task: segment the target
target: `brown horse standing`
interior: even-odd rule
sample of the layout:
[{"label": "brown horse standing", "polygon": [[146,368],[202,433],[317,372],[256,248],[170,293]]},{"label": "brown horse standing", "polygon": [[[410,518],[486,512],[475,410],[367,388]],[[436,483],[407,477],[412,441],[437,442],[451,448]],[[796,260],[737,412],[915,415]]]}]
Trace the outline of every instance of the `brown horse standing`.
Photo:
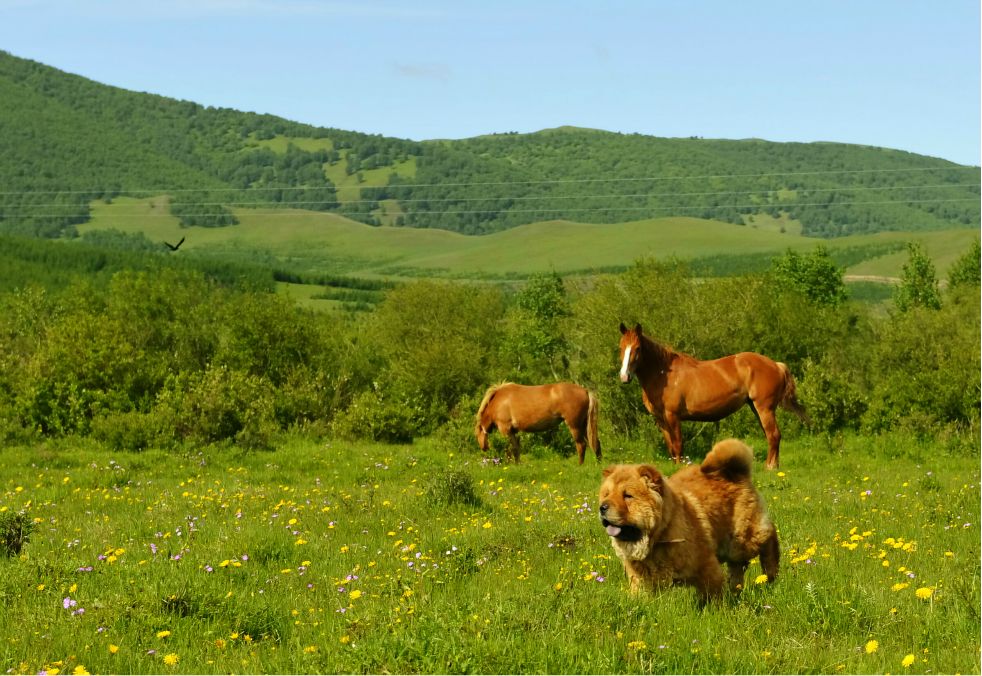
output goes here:
[{"label": "brown horse standing", "polygon": [[621,322],[620,359],[620,380],[629,383],[632,374],[636,374],[641,385],[644,404],[657,421],[674,461],[680,463],[682,455],[682,440],[680,422],[684,420],[719,421],[747,404],[752,409],[768,440],[767,470],[779,467],[779,448],[781,437],[775,413],[778,406],[786,407],[807,423],[805,411],[797,400],[795,382],[786,365],[756,353],[744,352],[714,360],[702,361],[683,353],[676,352],[643,335],[640,323],[630,330]]},{"label": "brown horse standing", "polygon": [[520,448],[517,431],[541,432],[555,428],[561,421],[565,421],[576,445],[580,464],[584,463],[585,449],[587,442],[594,451],[597,459],[601,460],[601,448],[597,432],[598,403],[594,394],[587,389],[573,383],[563,382],[545,385],[527,386],[507,382],[490,387],[485,394],[476,415],[475,435],[482,451],[488,450],[487,435],[496,428],[510,439],[509,454],[519,463]]}]

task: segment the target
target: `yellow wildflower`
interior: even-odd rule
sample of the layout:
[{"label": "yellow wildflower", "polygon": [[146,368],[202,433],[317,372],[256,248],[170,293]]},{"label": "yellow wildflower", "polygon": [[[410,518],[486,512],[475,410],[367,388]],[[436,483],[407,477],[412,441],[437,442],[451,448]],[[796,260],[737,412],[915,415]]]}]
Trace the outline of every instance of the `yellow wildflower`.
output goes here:
[{"label": "yellow wildflower", "polygon": [[902,660],[901,665],[906,668],[912,665],[915,660],[915,656],[912,654],[907,654]]},{"label": "yellow wildflower", "polygon": [[874,640],[869,640],[865,646],[865,650],[866,654],[871,654],[877,651],[879,646],[878,641]]},{"label": "yellow wildflower", "polygon": [[930,598],[933,594],[933,589],[925,587],[921,587],[916,590],[915,594],[919,599],[926,600]]},{"label": "yellow wildflower", "polygon": [[110,644],[108,647],[109,652],[112,654],[116,654],[119,650],[119,646],[114,644]]},{"label": "yellow wildflower", "polygon": [[158,639],[163,638],[165,638],[171,635],[171,631],[167,630],[163,630],[158,632],[157,632],[156,636]]},{"label": "yellow wildflower", "polygon": [[361,591],[356,589],[351,591],[349,597],[352,600],[356,600],[362,596],[362,592]]},{"label": "yellow wildflower", "polygon": [[169,653],[163,657],[164,663],[169,666],[174,666],[178,663],[180,658],[177,654],[173,653]]}]

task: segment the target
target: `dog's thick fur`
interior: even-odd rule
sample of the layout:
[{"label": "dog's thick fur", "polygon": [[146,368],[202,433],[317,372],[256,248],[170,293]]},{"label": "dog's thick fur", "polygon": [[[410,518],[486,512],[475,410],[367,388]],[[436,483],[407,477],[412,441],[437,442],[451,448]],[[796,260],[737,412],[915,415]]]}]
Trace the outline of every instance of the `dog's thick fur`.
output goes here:
[{"label": "dog's thick fur", "polygon": [[746,567],[759,554],[763,571],[771,582],[777,577],[780,553],[776,529],[767,514],[763,500],[751,482],[752,450],[734,438],[717,443],[700,466],[688,466],[666,479],[653,465],[614,465],[605,469],[599,495],[601,520],[629,579],[632,592],[678,583],[694,585],[702,602],[721,597],[724,587],[723,562],[729,567],[729,588],[737,594],[742,588]]}]

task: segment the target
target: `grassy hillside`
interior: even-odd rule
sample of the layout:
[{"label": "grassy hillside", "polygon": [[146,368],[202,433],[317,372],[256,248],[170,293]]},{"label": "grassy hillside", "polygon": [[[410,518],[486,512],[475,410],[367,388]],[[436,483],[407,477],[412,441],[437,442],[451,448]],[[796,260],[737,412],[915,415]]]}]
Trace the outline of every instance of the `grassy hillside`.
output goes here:
[{"label": "grassy hillside", "polygon": [[[69,235],[89,219],[92,200],[169,194],[167,209],[185,225],[222,226],[235,224],[239,207],[255,205],[339,214],[364,223],[448,230],[469,234],[486,234],[537,222],[628,223],[663,218],[696,218],[737,224],[787,222],[811,236],[834,237],[858,233],[979,227],[979,170],[946,161],[883,148],[827,143],[797,144],[747,140],[669,139],[565,127],[532,134],[491,135],[460,141],[417,142],[306,125],[271,116],[216,108],[110,87],[0,51],[0,232],[49,236]],[[269,218],[264,224],[275,231],[285,219]]]},{"label": "grassy hillside", "polygon": [[[673,217],[604,225],[556,221],[534,223],[483,236],[467,236],[443,230],[368,226],[334,214],[319,214],[298,210],[234,209],[239,224],[229,228],[182,228],[178,220],[166,211],[166,196],[146,199],[120,198],[111,203],[93,202],[91,222],[78,228],[84,233],[107,229],[142,234],[154,242],[174,241],[187,236],[181,252],[233,254],[244,259],[266,257],[268,264],[304,274],[329,272],[367,276],[413,277],[426,276],[479,279],[522,277],[549,269],[563,274],[625,268],[641,257],[715,260],[720,274],[731,259],[745,259],[743,264],[766,266],[766,258],[789,249],[809,250],[818,240],[767,227],[740,226],[695,218]],[[834,255],[839,254],[848,274],[898,277],[906,257],[902,244],[912,239],[923,243],[942,277],[953,260],[963,253],[977,234],[972,230],[956,229],[912,234],[896,232],[838,238],[827,243]]]}]

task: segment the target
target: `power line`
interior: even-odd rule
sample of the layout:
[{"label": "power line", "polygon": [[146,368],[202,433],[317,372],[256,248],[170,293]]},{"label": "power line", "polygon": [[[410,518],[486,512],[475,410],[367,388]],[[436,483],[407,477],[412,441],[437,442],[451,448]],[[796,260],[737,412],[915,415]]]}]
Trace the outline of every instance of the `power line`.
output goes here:
[{"label": "power line", "polygon": [[[508,213],[559,213],[582,212],[666,211],[713,211],[732,209],[775,207],[785,210],[790,208],[811,207],[827,208],[845,206],[970,202],[978,202],[978,198],[952,198],[950,199],[932,199],[863,201],[841,202],[760,204],[756,203],[732,205],[708,205],[657,207],[646,206],[632,207],[609,207],[553,209],[492,209],[435,211],[427,210],[403,212],[393,216],[406,215],[497,214]],[[344,216],[344,213],[303,210],[286,212],[282,209],[262,210],[250,210],[253,215],[284,217],[339,215]],[[0,218],[20,217],[41,218],[88,218],[88,213],[81,214],[0,214]],[[225,215],[212,212],[181,214],[181,217],[221,217]],[[170,213],[156,213],[154,214],[140,214],[140,218],[179,218]]]},{"label": "power line", "polygon": [[[472,186],[561,184],[699,180],[745,178],[765,178],[783,176],[831,175],[842,174],[874,174],[966,170],[979,171],[977,167],[947,166],[885,169],[824,170],[793,172],[774,172],[751,174],[717,174],[682,176],[623,177],[554,179],[515,181],[416,183],[399,183],[376,186],[340,186],[351,189],[387,189],[433,187],[461,187]],[[229,192],[266,192],[329,189],[337,185],[313,186],[253,187],[240,188],[228,187],[198,188],[146,188],[119,190],[104,187],[85,190],[43,190],[1,191],[0,196],[21,195],[37,195],[108,194],[115,196],[141,195],[148,193]]]}]

